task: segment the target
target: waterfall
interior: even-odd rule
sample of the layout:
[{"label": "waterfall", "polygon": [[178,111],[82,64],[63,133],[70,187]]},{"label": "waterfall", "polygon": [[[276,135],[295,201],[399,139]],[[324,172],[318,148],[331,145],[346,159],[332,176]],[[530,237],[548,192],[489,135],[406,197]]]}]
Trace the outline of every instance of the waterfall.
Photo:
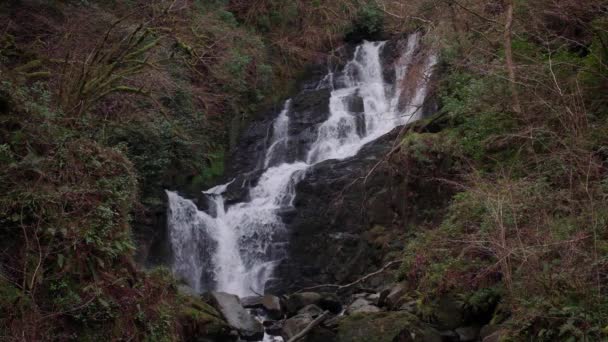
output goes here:
[{"label": "waterfall", "polygon": [[330,86],[329,117],[317,127],[316,137],[303,160],[287,163],[291,101],[286,101],[282,110],[273,123],[271,139],[266,150],[263,172],[256,185],[250,188],[248,200],[226,207],[222,194],[229,184],[220,185],[205,192],[212,208],[208,213],[198,210],[193,203],[168,190],[169,206],[168,225],[173,258],[173,271],[197,291],[213,289],[244,296],[264,292],[265,283],[272,277],[273,269],[286,255],[286,228],[279,214],[283,210],[292,208],[297,183],[304,177],[307,169],[316,164],[329,159],[342,159],[356,155],[363,146],[416,117],[425,100],[429,76],[436,61],[435,55],[424,56],[419,66],[423,70],[416,79],[408,98],[403,99],[403,82],[419,48],[420,34],[414,34],[409,37],[405,48],[395,67],[394,85],[385,83],[381,55],[385,42],[364,42],[356,48],[352,59],[343,67],[343,72],[336,74],[330,71],[320,83]]}]

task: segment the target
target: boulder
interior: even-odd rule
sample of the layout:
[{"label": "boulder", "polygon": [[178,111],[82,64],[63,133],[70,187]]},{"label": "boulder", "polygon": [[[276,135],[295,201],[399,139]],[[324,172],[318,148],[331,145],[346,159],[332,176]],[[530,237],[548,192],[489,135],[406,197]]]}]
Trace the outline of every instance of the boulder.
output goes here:
[{"label": "boulder", "polygon": [[374,313],[361,313],[345,316],[340,320],[338,328],[337,342],[391,342],[395,341],[404,342],[442,342],[441,337],[438,332],[428,325],[422,322],[414,315],[404,312],[378,312]]},{"label": "boulder", "polygon": [[240,300],[244,308],[253,308],[262,309],[269,318],[273,320],[277,320],[281,318],[283,313],[281,303],[279,298],[275,296],[271,295],[266,295],[262,296],[255,296],[245,297]]},{"label": "boulder", "polygon": [[314,292],[303,292],[299,293],[296,293],[286,298],[285,304],[288,314],[292,315],[296,313],[305,306],[318,303],[322,298],[321,294]]},{"label": "boulder", "polygon": [[290,315],[292,315],[296,313],[304,307],[309,305],[314,304],[324,310],[328,310],[333,313],[339,313],[342,309],[341,303],[338,297],[334,294],[328,293],[306,292],[299,292],[301,293],[296,293],[288,297],[285,301],[286,312]]},{"label": "boulder", "polygon": [[347,314],[366,313],[377,312],[381,311],[378,307],[374,305],[369,301],[363,298],[359,298],[354,301],[354,302],[350,304],[346,310]]},{"label": "boulder", "polygon": [[187,341],[197,341],[201,340],[220,341],[236,341],[239,336],[235,332],[223,318],[219,312],[198,297],[182,295],[183,303],[178,307],[177,318],[181,336]]},{"label": "boulder", "polygon": [[211,292],[209,295],[210,303],[218,310],[219,310],[230,326],[237,330],[242,339],[253,341],[263,339],[264,331],[262,324],[255,319],[242,305],[238,297],[238,296],[222,292]]},{"label": "boulder", "polygon": [[310,316],[314,318],[319,316],[325,311],[316,305],[312,304],[306,306],[298,311],[298,315],[306,315]]},{"label": "boulder", "polygon": [[283,321],[264,321],[265,332],[269,335],[276,336],[280,336],[283,328]]},{"label": "boulder", "polygon": [[282,338],[287,341],[309,325],[314,319],[311,315],[305,314],[299,314],[288,319],[284,322],[283,327],[281,333]]},{"label": "boulder", "polygon": [[389,309],[393,310],[397,309],[407,301],[404,297],[407,291],[406,285],[400,283],[392,287],[390,291],[387,295],[384,303]]}]

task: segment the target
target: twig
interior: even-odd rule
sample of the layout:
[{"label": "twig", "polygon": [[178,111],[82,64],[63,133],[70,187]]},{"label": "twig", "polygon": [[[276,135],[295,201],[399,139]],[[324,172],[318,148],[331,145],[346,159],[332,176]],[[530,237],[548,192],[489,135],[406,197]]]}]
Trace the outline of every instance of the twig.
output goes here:
[{"label": "twig", "polygon": [[343,285],[333,284],[325,284],[301,289],[295,293],[322,288],[334,288],[338,291],[346,289],[358,284],[370,278],[383,272],[390,267],[395,264],[402,263],[402,260],[395,260],[386,264],[380,269],[374,272],[368,274],[348,284]]},{"label": "twig", "polygon": [[313,328],[320,323],[325,320],[329,313],[329,311],[324,311],[320,316],[315,319],[307,326],[301,331],[297,334],[288,340],[287,342],[295,342],[303,337]]}]

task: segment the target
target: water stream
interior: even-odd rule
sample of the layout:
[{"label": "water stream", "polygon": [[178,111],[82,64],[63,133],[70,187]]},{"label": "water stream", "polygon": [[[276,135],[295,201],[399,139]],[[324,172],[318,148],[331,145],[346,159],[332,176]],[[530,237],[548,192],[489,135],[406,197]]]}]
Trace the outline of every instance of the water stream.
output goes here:
[{"label": "water stream", "polygon": [[[274,267],[286,256],[286,228],[279,215],[280,211],[291,207],[296,194],[295,187],[311,166],[329,159],[342,159],[353,156],[367,143],[416,118],[426,96],[428,80],[437,57],[428,54],[420,64],[422,70],[408,99],[402,100],[403,83],[420,44],[420,34],[412,34],[395,67],[395,80],[392,85],[384,81],[381,57],[385,42],[364,42],[356,48],[352,59],[337,76],[330,72],[322,81],[331,84],[330,115],[317,129],[316,139],[309,148],[305,159],[287,163],[291,101],[286,101],[283,109],[273,123],[272,136],[265,155],[264,170],[256,185],[249,189],[249,200],[226,207],[223,194],[229,184],[220,185],[204,192],[211,203],[209,212],[200,211],[192,201],[181,197],[176,193],[167,191],[170,205],[168,223],[170,242],[173,253],[173,271],[178,277],[184,279],[195,291],[216,290],[231,293],[242,297],[264,292],[266,283],[272,276]],[[363,113],[353,113],[353,97],[363,102]]]}]

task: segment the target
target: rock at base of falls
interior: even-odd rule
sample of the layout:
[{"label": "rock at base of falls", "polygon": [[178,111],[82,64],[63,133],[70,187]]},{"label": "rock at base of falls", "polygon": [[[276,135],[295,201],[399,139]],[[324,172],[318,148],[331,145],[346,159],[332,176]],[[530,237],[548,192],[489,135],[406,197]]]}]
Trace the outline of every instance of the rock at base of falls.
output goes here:
[{"label": "rock at base of falls", "polygon": [[222,292],[211,292],[208,296],[211,303],[217,310],[219,310],[230,326],[237,330],[243,340],[254,341],[258,341],[262,339],[264,335],[264,329],[261,323],[254,318],[242,305],[238,296]]},{"label": "rock at base of falls", "polygon": [[277,320],[282,318],[283,314],[282,306],[279,298],[275,296],[271,295],[265,295],[263,296],[257,296],[245,297],[241,299],[241,302],[245,308],[253,308],[262,309],[264,312],[270,319]]}]

